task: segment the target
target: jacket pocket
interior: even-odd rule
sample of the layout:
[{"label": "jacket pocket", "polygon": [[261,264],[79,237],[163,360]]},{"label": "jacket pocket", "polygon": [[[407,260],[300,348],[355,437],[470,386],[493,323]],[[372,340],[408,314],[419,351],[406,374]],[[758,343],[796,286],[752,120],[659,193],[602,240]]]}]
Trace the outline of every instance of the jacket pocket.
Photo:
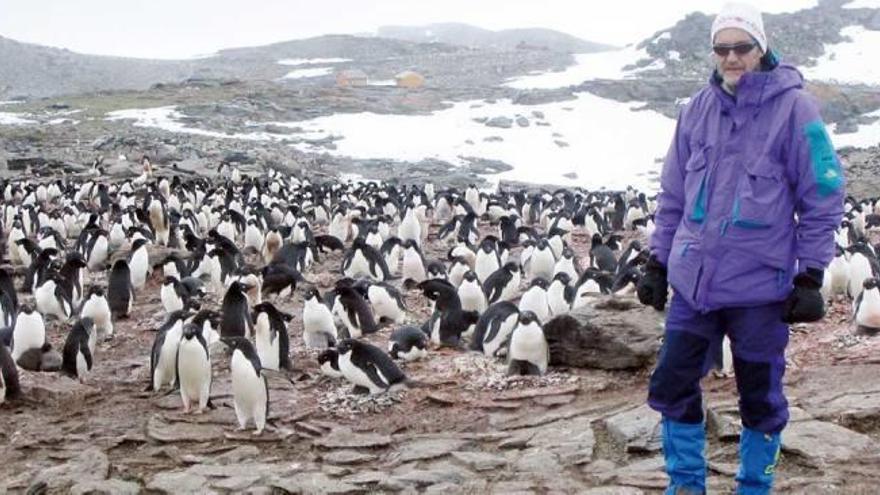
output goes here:
[{"label": "jacket pocket", "polygon": [[786,210],[789,199],[788,185],[782,173],[780,165],[766,157],[762,157],[756,161],[746,164],[738,182],[731,213],[731,224],[736,227],[752,230],[768,229],[775,224],[785,221],[780,215]]},{"label": "jacket pocket", "polygon": [[688,220],[697,223],[701,223],[705,220],[707,204],[707,183],[707,159],[704,147],[698,147],[694,151],[685,165],[685,196],[687,204],[686,216]]}]

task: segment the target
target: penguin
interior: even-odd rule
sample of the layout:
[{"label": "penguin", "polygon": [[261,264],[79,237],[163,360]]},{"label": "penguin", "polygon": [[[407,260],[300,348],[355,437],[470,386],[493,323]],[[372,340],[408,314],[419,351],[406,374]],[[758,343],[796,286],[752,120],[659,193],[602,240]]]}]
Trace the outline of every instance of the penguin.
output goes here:
[{"label": "penguin", "polygon": [[129,266],[125,259],[119,259],[114,264],[109,274],[107,291],[108,295],[108,302],[113,318],[121,319],[128,318],[131,310],[134,298],[134,288],[131,282]]},{"label": "penguin", "polygon": [[614,281],[610,274],[600,271],[594,268],[589,268],[584,272],[576,285],[575,293],[572,304],[572,309],[577,309],[588,305],[596,299],[600,294],[611,294],[611,289]]},{"label": "penguin", "polygon": [[188,319],[186,323],[195,325],[201,329],[203,337],[210,351],[220,342],[220,337],[218,332],[214,328],[219,326],[220,314],[212,310],[203,309]]},{"label": "penguin", "polygon": [[411,241],[421,248],[422,236],[422,228],[413,205],[409,205],[406,210],[398,228],[398,237],[402,242]]},{"label": "penguin", "polygon": [[272,228],[265,236],[260,251],[264,263],[270,263],[274,258],[278,251],[284,244],[282,235],[277,228]]},{"label": "penguin", "polygon": [[250,420],[253,420],[255,427],[254,435],[260,435],[265,427],[269,411],[269,392],[267,380],[263,372],[259,357],[252,343],[241,336],[223,339],[232,350],[230,366],[234,408],[239,427],[238,430],[244,430]]},{"label": "penguin", "polygon": [[863,289],[854,301],[853,308],[853,314],[857,330],[862,333],[871,334],[875,334],[880,331],[880,285],[877,278],[872,277],[864,280],[863,285]]},{"label": "penguin", "polygon": [[576,280],[581,276],[578,268],[577,259],[575,258],[573,250],[566,245],[562,250],[561,254],[556,263],[553,272],[554,276],[560,273],[566,273],[571,280]]},{"label": "penguin", "polygon": [[405,384],[406,377],[402,371],[394,362],[391,357],[379,348],[371,344],[352,339],[345,339],[340,341],[337,347],[339,369],[345,379],[354,385],[356,391],[366,389],[372,395],[388,391]]},{"label": "penguin", "polygon": [[320,294],[316,288],[310,288],[304,293],[303,318],[303,339],[307,348],[318,349],[323,349],[335,345],[337,338],[337,331],[333,316],[329,307],[323,301]]},{"label": "penguin", "polygon": [[92,272],[97,272],[102,271],[108,258],[110,245],[109,240],[109,233],[101,228],[93,230],[87,241],[83,255],[88,268]]},{"label": "penguin", "polygon": [[611,248],[603,243],[601,234],[595,233],[591,239],[590,260],[590,266],[611,273],[616,273],[617,261]]},{"label": "penguin", "polygon": [[318,355],[317,360],[321,373],[331,378],[342,378],[343,376],[339,368],[338,359],[338,354],[336,349],[331,348],[325,350]]},{"label": "penguin", "polygon": [[177,361],[178,347],[182,337],[185,313],[180,311],[168,315],[166,321],[158,331],[153,343],[150,358],[150,381],[146,391],[159,392],[166,385],[176,386],[177,380]]},{"label": "penguin", "polygon": [[501,357],[507,352],[507,344],[509,337],[519,320],[519,311],[516,305],[509,301],[500,301],[489,306],[478,320],[470,346],[471,350],[482,352],[489,357]]},{"label": "penguin", "polygon": [[375,333],[378,329],[371,307],[363,296],[358,291],[351,287],[337,287],[336,292],[336,297],[333,304],[332,312],[345,326],[348,332],[348,338],[358,338],[366,334]]},{"label": "penguin", "polygon": [[94,357],[96,334],[95,326],[91,318],[85,317],[78,321],[69,332],[64,345],[62,355],[62,373],[70,377],[78,379],[81,383],[85,382],[86,374],[92,370]]},{"label": "penguin", "polygon": [[192,405],[197,404],[196,414],[202,414],[209,403],[212,380],[212,367],[209,346],[204,337],[202,328],[196,324],[189,323],[183,326],[182,334],[178,346],[176,361],[177,373],[184,414],[192,412]]},{"label": "penguin", "polygon": [[6,346],[0,344],[0,404],[2,404],[7,400],[18,399],[21,395],[21,390],[17,366]]},{"label": "penguin", "polygon": [[260,253],[264,245],[265,240],[262,232],[255,218],[251,218],[247,220],[244,237],[244,250]]},{"label": "penguin", "polygon": [[249,310],[248,301],[245,293],[248,288],[237,281],[233,281],[228,288],[222,301],[221,312],[220,335],[222,339],[233,337],[239,337],[250,338],[253,325]]},{"label": "penguin", "polygon": [[872,278],[878,276],[877,261],[871,252],[867,244],[863,242],[853,243],[847,250],[852,254],[849,261],[848,282],[847,292],[850,298],[857,299],[863,289],[863,284],[866,279]]},{"label": "penguin", "polygon": [[37,310],[45,317],[51,316],[65,322],[71,315],[73,305],[72,304],[70,292],[67,290],[68,286],[67,282],[56,272],[48,275],[36,288],[34,292],[34,297]]},{"label": "penguin", "polygon": [[527,276],[532,280],[536,278],[542,278],[546,280],[551,280],[553,276],[556,260],[551,247],[545,238],[541,238],[537,243],[529,259],[527,267]]},{"label": "penguin", "polygon": [[466,272],[471,271],[471,267],[464,257],[455,257],[452,261],[452,265],[448,271],[448,275],[447,279],[457,288],[461,283]]},{"label": "penguin", "polygon": [[188,297],[188,292],[176,277],[172,276],[166,276],[160,291],[160,299],[165,310],[168,313],[181,310],[185,308]]},{"label": "penguin", "polygon": [[0,326],[7,327],[12,327],[14,323],[19,307],[17,295],[14,285],[13,279],[5,269],[0,268]]},{"label": "penguin", "polygon": [[398,290],[392,286],[386,283],[372,283],[367,290],[367,297],[373,310],[376,319],[381,323],[385,322],[402,323],[405,317],[406,309],[402,296]]},{"label": "penguin", "polygon": [[549,361],[549,347],[538,317],[531,311],[520,312],[518,323],[511,334],[508,353],[508,375],[542,375],[546,373]]},{"label": "penguin", "polygon": [[518,305],[518,308],[521,314],[525,312],[533,312],[538,319],[539,324],[546,322],[550,315],[550,311],[547,293],[548,285],[547,281],[542,278],[533,279],[529,287],[522,295]]},{"label": "penguin", "polygon": [[568,273],[563,271],[555,275],[547,290],[547,299],[550,311],[550,315],[553,316],[566,313],[570,311],[574,298],[575,292],[574,288],[570,285],[572,280]]},{"label": "penguin", "polygon": [[477,251],[474,270],[481,284],[494,272],[502,265],[496,249],[496,245],[493,239],[486,237],[481,242]]},{"label": "penguin", "polygon": [[111,339],[113,336],[113,327],[111,310],[103,289],[98,286],[92,286],[89,289],[80,311],[80,318],[90,318],[94,323],[96,333],[97,337],[103,340]]},{"label": "penguin", "polygon": [[353,242],[351,247],[347,252],[343,260],[341,272],[345,277],[356,278],[361,276],[370,278],[377,281],[384,281],[392,278],[384,258],[378,250],[366,244],[363,238],[356,238]]},{"label": "penguin", "polygon": [[426,268],[426,279],[447,279],[447,272],[445,264],[439,260],[435,260],[430,262],[429,262]]},{"label": "penguin", "polygon": [[150,269],[148,249],[147,251],[148,240],[139,239],[134,241],[129,255],[128,262],[131,280],[131,284],[134,289],[139,290],[145,286]]},{"label": "penguin", "polygon": [[263,267],[261,271],[262,279],[261,291],[263,296],[276,295],[276,297],[284,299],[290,296],[296,288],[297,283],[304,282],[305,280],[301,273],[294,268],[288,265],[280,263],[272,263]]},{"label": "penguin", "polygon": [[391,334],[389,340],[389,354],[394,359],[401,359],[405,361],[412,361],[421,359],[427,356],[428,339],[424,332],[418,328],[411,326],[404,326],[394,330]]},{"label": "penguin", "polygon": [[521,274],[519,266],[514,262],[508,262],[489,276],[483,284],[483,288],[489,305],[498,301],[503,300],[511,301],[515,298],[519,290],[519,286],[521,282]]},{"label": "penguin", "polygon": [[403,242],[403,259],[401,276],[406,284],[417,284],[423,281],[427,278],[427,272],[424,258],[418,244],[414,241],[408,239]]},{"label": "penguin", "polygon": [[256,350],[263,368],[278,371],[282,369],[291,371],[292,367],[290,357],[290,344],[287,329],[287,323],[292,320],[293,316],[282,312],[269,302],[263,302],[253,307],[254,337]]},{"label": "penguin", "polygon": [[386,239],[379,250],[385,260],[386,264],[389,268],[389,273],[396,275],[400,273],[400,263],[402,247],[402,243],[399,238],[393,236]]},{"label": "penguin", "polygon": [[611,293],[618,296],[625,296],[635,294],[639,280],[641,279],[642,273],[636,266],[629,265],[621,272],[617,274],[612,285]]},{"label": "penguin", "polygon": [[437,300],[435,311],[427,323],[429,332],[432,342],[439,346],[459,347],[462,335],[479,321],[479,313],[475,311],[466,311],[462,309],[457,293],[452,292],[451,297],[443,297]]},{"label": "penguin", "polygon": [[470,311],[476,311],[481,314],[488,305],[486,297],[477,275],[474,271],[469,271],[464,274],[463,279],[457,289],[457,291],[463,310]]},{"label": "penguin", "polygon": [[21,356],[30,350],[34,349],[38,350],[43,348],[46,343],[46,334],[43,316],[29,305],[22,305],[16,318],[15,324],[13,328],[12,339],[12,347],[11,351],[13,360],[18,363]]},{"label": "penguin", "polygon": [[822,294],[828,302],[835,295],[846,293],[848,282],[848,276],[849,266],[846,258],[844,249],[836,245],[836,253],[825,272],[823,279]]}]

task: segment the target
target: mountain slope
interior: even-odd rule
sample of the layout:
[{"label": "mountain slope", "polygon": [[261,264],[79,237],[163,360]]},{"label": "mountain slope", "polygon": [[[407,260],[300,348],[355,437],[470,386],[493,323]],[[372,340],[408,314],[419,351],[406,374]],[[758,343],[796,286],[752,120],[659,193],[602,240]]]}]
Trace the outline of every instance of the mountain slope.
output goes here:
[{"label": "mountain slope", "polygon": [[512,29],[493,31],[462,23],[437,23],[421,26],[381,26],[377,32],[380,37],[400,39],[415,42],[437,42],[488,49],[510,50],[520,47],[537,48],[570,53],[585,53],[610,49],[610,46],[583,40],[574,36],[550,29],[534,28]]}]

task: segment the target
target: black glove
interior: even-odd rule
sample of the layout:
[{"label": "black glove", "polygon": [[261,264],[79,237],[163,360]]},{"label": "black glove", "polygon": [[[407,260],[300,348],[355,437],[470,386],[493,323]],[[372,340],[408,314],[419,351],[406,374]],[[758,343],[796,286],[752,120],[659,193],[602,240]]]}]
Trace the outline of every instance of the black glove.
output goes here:
[{"label": "black glove", "polygon": [[644,274],[639,281],[637,285],[637,294],[640,302],[645,305],[652,306],[659,311],[663,310],[667,300],[668,294],[667,271],[665,266],[656,259],[653,254],[649,259],[645,266]]},{"label": "black glove", "polygon": [[784,306],[783,321],[787,323],[812,322],[820,320],[825,314],[824,300],[820,291],[823,283],[824,271],[809,267],[805,272],[798,274],[793,281],[794,288],[786,301]]}]

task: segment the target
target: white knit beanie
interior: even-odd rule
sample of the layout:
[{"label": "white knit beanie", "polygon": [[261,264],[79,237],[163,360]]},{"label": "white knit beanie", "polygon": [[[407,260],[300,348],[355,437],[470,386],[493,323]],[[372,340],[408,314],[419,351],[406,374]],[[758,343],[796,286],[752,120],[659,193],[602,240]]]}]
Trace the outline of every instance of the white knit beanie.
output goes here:
[{"label": "white knit beanie", "polygon": [[716,17],[712,25],[710,43],[714,43],[715,36],[719,31],[729,28],[737,28],[747,32],[756,40],[763,53],[766,53],[768,44],[763,24],[761,13],[756,9],[750,5],[743,3],[726,3]]}]

